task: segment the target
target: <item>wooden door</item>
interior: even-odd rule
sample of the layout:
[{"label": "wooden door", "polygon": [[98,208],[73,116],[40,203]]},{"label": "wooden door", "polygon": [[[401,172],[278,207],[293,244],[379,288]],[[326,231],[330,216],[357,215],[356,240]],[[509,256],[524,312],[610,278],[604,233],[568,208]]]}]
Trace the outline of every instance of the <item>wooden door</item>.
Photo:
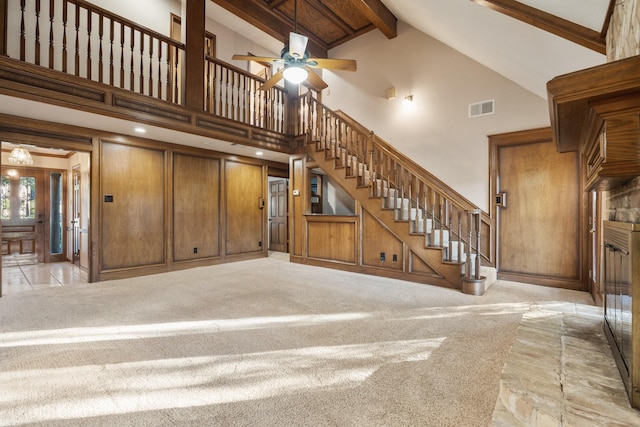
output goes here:
[{"label": "wooden door", "polygon": [[497,262],[499,278],[542,285],[585,290],[582,278],[582,243],[581,232],[583,215],[581,210],[582,194],[579,183],[579,158],[577,152],[559,153],[551,139],[549,129],[525,132],[492,137],[492,160],[496,162],[492,167],[496,193],[502,200],[495,199],[498,242]]},{"label": "wooden door", "polygon": [[45,217],[44,194],[44,174],[42,170],[23,168],[8,168],[3,170],[1,189],[2,205],[2,256],[3,265],[12,265],[30,263],[44,262],[44,225]]},{"label": "wooden door", "polygon": [[287,231],[288,227],[287,216],[287,179],[269,181],[269,245],[267,249],[282,252],[287,252]]}]

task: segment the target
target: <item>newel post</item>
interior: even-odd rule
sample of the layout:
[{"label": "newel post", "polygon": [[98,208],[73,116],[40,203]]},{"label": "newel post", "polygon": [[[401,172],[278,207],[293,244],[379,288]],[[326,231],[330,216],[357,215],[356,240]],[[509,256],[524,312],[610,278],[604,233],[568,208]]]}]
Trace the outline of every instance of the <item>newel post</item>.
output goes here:
[{"label": "newel post", "polygon": [[183,99],[183,105],[200,110],[204,110],[205,93],[204,89],[205,73],[205,10],[206,0],[184,0],[182,3],[182,18],[181,35],[185,45],[184,71],[182,75]]},{"label": "newel post", "polygon": [[0,55],[7,55],[7,30],[8,8],[8,0],[0,0]]}]

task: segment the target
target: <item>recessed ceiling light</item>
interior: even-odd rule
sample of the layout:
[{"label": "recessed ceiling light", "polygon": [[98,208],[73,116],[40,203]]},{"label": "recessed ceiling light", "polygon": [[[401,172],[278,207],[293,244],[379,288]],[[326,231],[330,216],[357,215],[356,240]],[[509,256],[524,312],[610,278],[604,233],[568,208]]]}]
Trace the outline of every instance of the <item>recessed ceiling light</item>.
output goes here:
[{"label": "recessed ceiling light", "polygon": [[133,129],[135,130],[134,131],[138,133],[145,133],[146,131],[147,130],[141,127],[137,127]]},{"label": "recessed ceiling light", "polygon": [[258,151],[257,150],[256,155],[261,156],[264,154],[262,151]]}]

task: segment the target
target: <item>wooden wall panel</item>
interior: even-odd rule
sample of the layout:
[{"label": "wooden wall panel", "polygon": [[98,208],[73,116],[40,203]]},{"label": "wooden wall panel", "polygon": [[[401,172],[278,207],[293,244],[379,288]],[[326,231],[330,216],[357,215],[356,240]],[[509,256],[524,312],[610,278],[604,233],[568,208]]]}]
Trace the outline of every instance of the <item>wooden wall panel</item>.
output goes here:
[{"label": "wooden wall panel", "polygon": [[[103,141],[101,156],[101,206],[102,228],[101,232],[102,254],[102,270],[125,268],[165,263],[165,169],[164,165],[165,151],[123,145]],[[105,196],[112,196],[113,202],[105,202]]]},{"label": "wooden wall panel", "polygon": [[[393,234],[377,219],[363,209],[362,212],[362,266],[370,266],[383,267],[396,270],[403,270],[404,261],[403,252],[403,242]],[[386,260],[383,264],[379,258],[381,251],[385,253]],[[393,254],[397,255],[397,261],[393,263]]]},{"label": "wooden wall panel", "polygon": [[227,223],[226,255],[261,251],[265,248],[263,240],[264,233],[263,224],[266,219],[264,207],[260,207],[260,202],[264,200],[265,194],[264,190],[263,167],[259,165],[253,165],[230,161],[225,161],[225,170],[226,217]]},{"label": "wooden wall panel", "polygon": [[173,164],[173,245],[174,261],[180,261],[220,256],[220,160],[179,154],[175,154]]},{"label": "wooden wall panel", "polygon": [[355,264],[356,260],[356,231],[357,217],[350,218],[325,216],[323,217],[308,217],[307,226],[307,257],[311,258]]}]

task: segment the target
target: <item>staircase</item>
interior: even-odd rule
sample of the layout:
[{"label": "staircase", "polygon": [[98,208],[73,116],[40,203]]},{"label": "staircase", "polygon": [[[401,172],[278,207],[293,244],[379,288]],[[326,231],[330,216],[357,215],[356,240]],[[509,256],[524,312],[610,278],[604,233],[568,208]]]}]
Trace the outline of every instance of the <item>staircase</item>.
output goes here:
[{"label": "staircase", "polygon": [[[429,283],[459,289],[468,294],[482,295],[495,279],[495,269],[481,264],[489,261],[481,250],[481,242],[488,241],[486,230],[490,230],[491,219],[478,208],[344,113],[331,111],[309,96],[300,98],[301,118],[306,122],[299,128],[305,132],[305,139],[300,148],[311,159],[333,180],[338,183],[361,205],[362,209],[376,218],[404,242],[412,256],[429,266],[432,271]],[[408,261],[406,271],[411,274],[412,262]]]}]

